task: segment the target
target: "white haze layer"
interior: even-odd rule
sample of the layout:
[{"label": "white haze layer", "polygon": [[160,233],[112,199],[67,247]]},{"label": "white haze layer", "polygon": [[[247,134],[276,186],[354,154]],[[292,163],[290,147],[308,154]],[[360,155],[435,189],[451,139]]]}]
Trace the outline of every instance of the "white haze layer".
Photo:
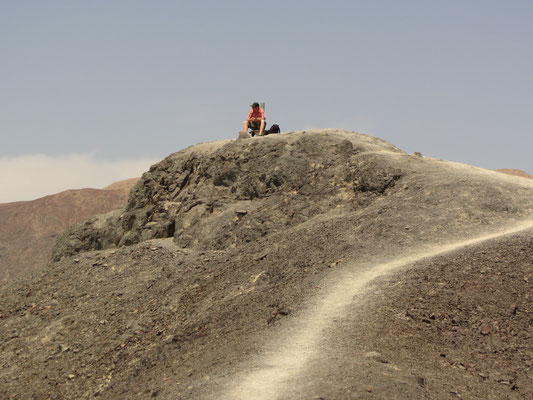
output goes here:
[{"label": "white haze layer", "polygon": [[59,156],[51,156],[38,154],[12,157],[0,157],[0,203],[28,200],[31,200],[70,189],[93,188],[102,188],[117,181],[141,176],[150,166],[160,160],[146,158],[142,159],[119,160],[115,161],[101,160],[90,154],[74,154]]}]

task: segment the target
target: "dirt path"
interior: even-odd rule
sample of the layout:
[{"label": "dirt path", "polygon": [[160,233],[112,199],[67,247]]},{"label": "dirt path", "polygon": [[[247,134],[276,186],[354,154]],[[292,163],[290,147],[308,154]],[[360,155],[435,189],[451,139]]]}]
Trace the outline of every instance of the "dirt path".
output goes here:
[{"label": "dirt path", "polygon": [[335,280],[323,285],[324,288],[305,311],[293,319],[265,348],[262,356],[242,367],[243,372],[234,377],[222,394],[217,393],[215,398],[236,400],[243,399],[268,400],[281,399],[288,389],[295,390],[289,386],[297,376],[305,372],[308,362],[314,358],[320,350],[320,345],[324,331],[331,328],[335,321],[343,317],[347,306],[353,304],[375,279],[397,271],[415,262],[445,254],[465,247],[472,246],[507,235],[510,235],[533,228],[533,220],[528,220],[505,230],[480,236],[470,239],[424,249],[416,253],[376,265],[369,265],[362,269],[358,264],[356,272],[353,264],[347,263],[342,271],[335,275]]}]

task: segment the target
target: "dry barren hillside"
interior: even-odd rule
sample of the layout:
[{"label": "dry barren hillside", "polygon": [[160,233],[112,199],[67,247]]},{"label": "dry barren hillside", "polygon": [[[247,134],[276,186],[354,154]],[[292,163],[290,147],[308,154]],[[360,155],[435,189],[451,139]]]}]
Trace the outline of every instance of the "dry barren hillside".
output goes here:
[{"label": "dry barren hillside", "polygon": [[121,207],[127,202],[129,191],[137,179],[116,182],[104,190],[92,189],[69,190],[35,200],[0,204],[0,284],[16,278],[43,266],[49,259],[57,236],[72,224],[82,221],[93,215],[104,213]]},{"label": "dry barren hillside", "polygon": [[533,181],[451,162],[411,155],[375,137],[345,131],[321,130],[200,144],[171,155],[147,171],[132,191],[126,207],[70,227],[57,241],[53,262],[39,273],[2,286],[0,312],[0,395],[5,398],[200,399],[525,399],[533,397],[532,293],[533,273]]}]

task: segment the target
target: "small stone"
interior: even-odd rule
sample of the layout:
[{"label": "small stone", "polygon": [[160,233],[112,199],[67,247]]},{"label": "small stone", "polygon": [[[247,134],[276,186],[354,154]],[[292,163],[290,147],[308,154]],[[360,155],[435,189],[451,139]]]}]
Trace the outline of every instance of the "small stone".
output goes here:
[{"label": "small stone", "polygon": [[65,352],[70,350],[70,347],[66,345],[62,344],[59,344],[59,351],[61,352]]},{"label": "small stone", "polygon": [[425,379],[422,377],[417,377],[417,381],[419,385],[423,387],[424,385],[425,387]]},{"label": "small stone", "polygon": [[72,380],[73,378],[74,380],[75,376],[74,374],[70,374],[69,373],[68,378]]},{"label": "small stone", "polygon": [[77,258],[75,259],[74,260],[75,263],[79,263],[80,261],[81,260]]},{"label": "small stone", "polygon": [[371,351],[364,354],[364,357],[370,359],[374,360],[381,363],[387,364],[390,362],[385,358],[380,354],[381,353],[375,351]]},{"label": "small stone", "polygon": [[515,315],[518,310],[518,308],[516,304],[512,304],[509,308],[509,311],[511,315]]},{"label": "small stone", "polygon": [[490,323],[486,323],[482,325],[481,325],[480,329],[480,333],[483,335],[488,335],[491,333],[492,333],[493,328],[491,324]]}]

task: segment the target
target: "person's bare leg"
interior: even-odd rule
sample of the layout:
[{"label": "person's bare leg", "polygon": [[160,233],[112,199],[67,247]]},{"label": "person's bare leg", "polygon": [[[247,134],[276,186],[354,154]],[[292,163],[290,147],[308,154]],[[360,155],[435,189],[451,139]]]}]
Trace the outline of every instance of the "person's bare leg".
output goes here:
[{"label": "person's bare leg", "polygon": [[261,137],[264,133],[265,124],[265,120],[261,120],[260,127],[259,137],[260,135]]},{"label": "person's bare leg", "polygon": [[249,122],[247,119],[245,122],[244,120],[243,131],[243,132],[247,133],[249,128]]}]

